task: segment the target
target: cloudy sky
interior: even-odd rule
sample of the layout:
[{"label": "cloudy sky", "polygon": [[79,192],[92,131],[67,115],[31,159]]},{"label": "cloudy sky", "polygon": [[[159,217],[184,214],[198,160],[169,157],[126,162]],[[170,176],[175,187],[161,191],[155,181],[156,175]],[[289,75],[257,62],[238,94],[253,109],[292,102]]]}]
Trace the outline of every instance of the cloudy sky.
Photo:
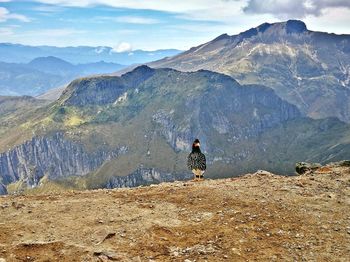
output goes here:
[{"label": "cloudy sky", "polygon": [[302,19],[310,30],[329,32],[340,34],[350,34],[350,0],[48,0],[26,1],[0,0],[0,42],[18,43],[32,45],[76,46],[80,45],[97,46],[111,46],[117,51],[128,51],[132,49],[139,49],[150,50],[172,48],[184,50],[208,41],[223,33],[233,35],[265,22],[276,22],[291,19]]}]

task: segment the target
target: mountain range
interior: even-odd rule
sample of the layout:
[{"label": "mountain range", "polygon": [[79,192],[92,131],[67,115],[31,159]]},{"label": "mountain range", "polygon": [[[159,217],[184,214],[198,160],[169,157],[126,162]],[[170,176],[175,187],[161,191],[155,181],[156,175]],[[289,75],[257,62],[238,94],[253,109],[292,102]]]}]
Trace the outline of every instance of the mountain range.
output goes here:
[{"label": "mountain range", "polygon": [[0,43],[0,61],[10,63],[27,63],[36,58],[41,57],[53,56],[61,59],[73,64],[81,64],[92,63],[102,61],[126,65],[145,63],[151,61],[157,60],[168,56],[172,56],[181,52],[180,50],[172,49],[157,50],[151,51],[137,50],[121,52],[115,51],[112,47],[102,46],[94,47],[88,46],[66,47],[44,46],[30,46],[18,44],[6,43]]},{"label": "mountain range", "polygon": [[[9,193],[28,191],[32,188],[71,188],[84,189],[134,186],[190,178],[192,174],[186,168],[186,158],[194,138],[199,138],[208,162],[208,169],[204,176],[212,178],[229,177],[264,169],[276,173],[290,175],[294,173],[294,163],[302,161],[326,163],[348,158],[350,150],[350,131],[344,111],[347,83],[342,84],[342,100],[332,100],[341,87],[326,79],[333,79],[336,71],[328,70],[321,71],[323,82],[317,77],[305,75],[300,81],[309,80],[310,85],[291,86],[291,72],[307,74],[316,61],[306,60],[305,45],[320,47],[316,53],[320,62],[326,55],[325,51],[347,55],[348,50],[333,39],[342,38],[346,42],[348,37],[307,31],[305,24],[297,20],[274,24],[265,24],[235,36],[223,35],[206,44],[191,49],[174,57],[150,63],[154,68],[144,65],[120,76],[106,75],[80,78],[73,81],[66,87],[58,100],[51,102],[30,98],[17,98],[3,97],[0,101],[6,105],[6,110],[0,112],[0,120],[3,124],[0,128],[0,181]],[[295,88],[303,100],[312,101],[310,94],[314,94],[314,103],[325,103],[312,113],[310,107],[303,107],[293,96]],[[316,43],[310,40],[305,44],[307,34],[311,40],[316,36],[320,38]],[[290,61],[294,63],[289,72],[284,72]],[[60,69],[69,68],[69,64],[61,62]],[[323,83],[315,88],[316,83]]]},{"label": "mountain range", "polygon": [[226,177],[252,171],[261,168],[268,169],[278,173],[293,174],[295,162],[306,160],[313,162],[328,162],[346,158],[350,149],[350,130],[348,125],[335,118],[315,120],[303,116],[297,107],[283,100],[270,88],[258,85],[241,85],[229,76],[209,71],[182,72],[171,69],[153,69],[146,66],[141,66],[120,77],[112,76],[101,76],[77,79],[70,84],[57,101],[32,110],[26,115],[13,113],[0,115],[0,120],[7,125],[2,126],[0,144],[0,165],[1,183],[6,184],[9,192],[56,183],[64,187],[89,188],[135,186],[147,183],[189,178],[191,173],[186,169],[186,156],[189,151],[193,138],[199,137],[210,167],[206,173],[207,177]]},{"label": "mountain range", "polygon": [[110,73],[125,67],[124,65],[112,63],[107,63],[103,61],[92,63],[74,65],[56,57],[50,56],[48,57],[38,57],[25,64],[0,62],[0,95],[9,96],[7,95],[17,96],[24,95],[37,96],[50,90],[57,87],[66,85],[75,78],[84,76],[97,74]]},{"label": "mountain range", "polygon": [[231,76],[241,84],[260,84],[273,88],[279,97],[297,106],[303,114],[315,119],[319,119],[327,117],[335,117],[350,123],[350,35],[339,35],[310,31],[302,21],[294,20],[284,22],[271,24],[266,23],[233,36],[224,34],[207,43],[194,47],[187,51],[170,58],[166,58],[149,64],[150,66],[159,68],[164,67],[172,68],[183,71],[192,71],[204,69],[226,74]]}]

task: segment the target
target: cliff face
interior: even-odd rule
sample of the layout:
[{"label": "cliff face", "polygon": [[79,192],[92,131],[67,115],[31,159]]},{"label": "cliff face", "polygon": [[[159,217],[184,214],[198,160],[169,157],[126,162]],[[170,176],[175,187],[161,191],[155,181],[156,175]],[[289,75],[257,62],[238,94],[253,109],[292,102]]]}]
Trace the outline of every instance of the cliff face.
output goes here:
[{"label": "cliff face", "polygon": [[86,151],[83,146],[65,139],[62,134],[57,133],[51,137],[35,137],[25,143],[18,146],[7,152],[0,154],[0,174],[2,181],[5,185],[20,180],[25,181],[29,187],[37,186],[41,178],[46,175],[51,179],[54,179],[76,175],[84,175],[92,171],[98,167],[104,162],[116,157],[128,151],[126,147],[119,148],[111,152],[99,151],[91,153]]},{"label": "cliff face", "polygon": [[7,194],[7,190],[5,186],[5,184],[4,186],[1,182],[0,185],[0,195],[6,195]]},{"label": "cliff face", "polygon": [[111,189],[113,188],[136,187],[142,185],[147,185],[156,183],[167,182],[172,182],[176,180],[184,180],[193,177],[188,174],[175,174],[164,172],[159,171],[153,168],[139,168],[134,172],[130,175],[121,177],[115,176],[109,179],[109,180],[106,184],[105,188]]},{"label": "cliff face", "polygon": [[166,109],[166,106],[162,106],[152,115],[152,120],[157,126],[156,131],[165,138],[172,148],[178,151],[184,150],[189,151],[193,137],[201,137],[202,144],[205,146],[207,152],[213,152],[218,145],[210,142],[221,136],[226,138],[230,142],[237,143],[258,136],[269,129],[288,121],[302,117],[297,107],[288,103],[277,96],[272,89],[267,88],[263,86],[253,85],[240,86],[235,80],[226,76],[207,71],[202,71],[197,73],[202,79],[206,79],[208,85],[207,89],[198,94],[190,94],[194,92],[189,91],[186,98],[178,107]]}]

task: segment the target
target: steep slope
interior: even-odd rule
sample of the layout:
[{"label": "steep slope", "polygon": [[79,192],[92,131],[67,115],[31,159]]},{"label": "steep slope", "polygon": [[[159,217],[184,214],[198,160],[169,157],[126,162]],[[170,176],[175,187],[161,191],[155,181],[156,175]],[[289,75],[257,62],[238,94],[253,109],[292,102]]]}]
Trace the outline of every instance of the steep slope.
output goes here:
[{"label": "steep slope", "polygon": [[183,71],[193,71],[201,69],[205,69],[227,74],[233,77],[241,84],[261,84],[273,88],[280,97],[293,104],[298,106],[301,112],[313,118],[321,118],[334,116],[346,122],[350,122],[350,35],[337,35],[307,30],[306,25],[300,21],[291,20],[286,22],[270,24],[266,23],[239,34],[231,36],[224,34],[209,42],[193,48],[176,56],[148,64],[153,67],[168,67]]},{"label": "steep slope", "polygon": [[[117,187],[138,185],[191,177],[186,167],[186,157],[193,139],[199,137],[208,160],[207,177],[220,177],[231,176],[266,168],[279,173],[290,174],[294,172],[293,162],[308,160],[326,162],[344,159],[350,151],[350,133],[348,125],[336,119],[314,120],[303,117],[296,107],[279,98],[272,89],[263,86],[253,85],[242,86],[229,76],[203,70],[195,72],[182,72],[171,69],[153,69],[146,66],[141,66],[121,77],[103,76],[78,79],[72,82],[65,90],[59,100],[36,111],[31,117],[19,120],[16,124],[6,128],[0,138],[0,169],[3,183],[15,182],[10,191],[23,190],[23,185],[38,186],[45,178],[61,180],[58,185],[81,188]],[[37,167],[35,174],[35,183],[31,177],[33,165]],[[89,166],[81,170],[80,166]],[[48,147],[48,143],[56,145]],[[60,164],[63,160],[68,163]]]},{"label": "steep slope", "polygon": [[9,136],[2,136],[6,133],[11,129],[26,121],[35,117],[37,110],[42,107],[48,105],[48,101],[37,99],[30,97],[26,96],[18,97],[8,97],[0,96],[0,137],[3,139],[0,139],[0,147],[2,148],[9,149],[12,144],[7,142],[5,138]]},{"label": "steep slope", "polygon": [[265,171],[261,171],[238,178],[189,182],[164,183],[156,186],[130,189],[58,192],[45,194],[26,196],[12,196],[0,197],[0,260],[15,261],[105,261],[292,261],[346,261],[350,260],[349,245],[350,173],[349,167],[333,164],[304,175],[295,177],[278,176]]},{"label": "steep slope", "polygon": [[54,101],[58,99],[61,95],[66,87],[67,86],[63,86],[55,88],[48,90],[48,91],[37,96],[35,97],[38,99],[40,99],[50,101]]}]

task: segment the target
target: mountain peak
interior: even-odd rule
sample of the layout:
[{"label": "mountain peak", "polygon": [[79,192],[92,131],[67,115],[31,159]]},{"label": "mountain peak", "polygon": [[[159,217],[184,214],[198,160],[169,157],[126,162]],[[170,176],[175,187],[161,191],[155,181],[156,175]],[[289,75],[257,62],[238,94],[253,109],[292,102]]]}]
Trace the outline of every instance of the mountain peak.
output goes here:
[{"label": "mountain peak", "polygon": [[289,21],[273,23],[272,24],[268,23],[264,23],[255,28],[258,32],[262,33],[266,32],[283,33],[291,34],[294,33],[303,33],[307,31],[307,29],[306,25],[303,21],[297,20],[287,20]]},{"label": "mountain peak", "polygon": [[268,23],[264,23],[255,28],[252,28],[239,34],[239,36],[245,39],[246,38],[250,38],[256,35],[261,34],[266,34],[271,36],[274,35],[298,34],[300,34],[306,32],[307,30],[306,24],[302,21],[298,20],[287,20],[289,21],[273,23],[272,24]]},{"label": "mountain peak", "polygon": [[123,75],[121,76],[125,79],[133,78],[134,79],[143,79],[142,81],[147,78],[153,75],[155,71],[156,70],[146,65],[142,65],[137,67],[131,71],[126,73]]},{"label": "mountain peak", "polygon": [[49,56],[45,57],[38,57],[30,61],[29,64],[31,65],[45,63],[56,63],[68,65],[72,65],[72,64],[64,60],[54,56]]},{"label": "mountain peak", "polygon": [[287,33],[302,33],[307,31],[307,29],[306,25],[303,21],[297,20],[289,20],[284,24],[286,24],[285,28],[286,28]]}]

